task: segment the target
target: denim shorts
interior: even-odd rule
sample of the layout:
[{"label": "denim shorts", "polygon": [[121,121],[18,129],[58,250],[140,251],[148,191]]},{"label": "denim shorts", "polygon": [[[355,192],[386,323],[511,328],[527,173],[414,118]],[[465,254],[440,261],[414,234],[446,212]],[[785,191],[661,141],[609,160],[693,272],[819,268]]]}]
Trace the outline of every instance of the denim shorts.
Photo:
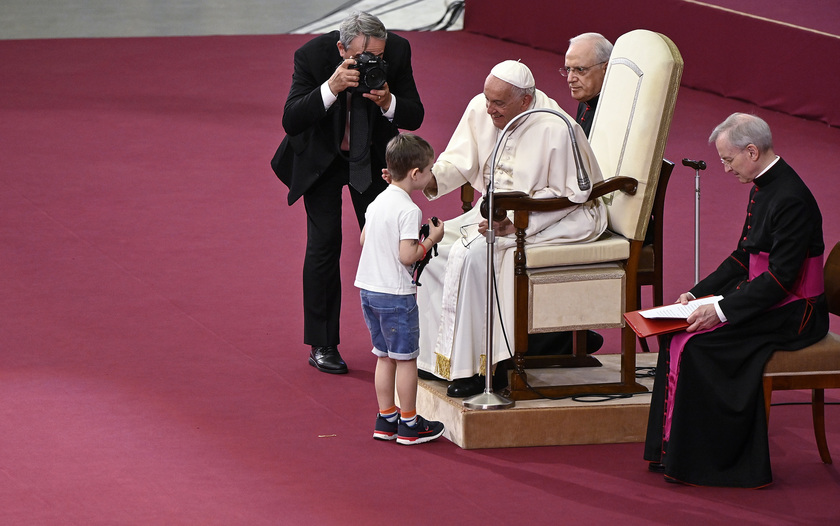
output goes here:
[{"label": "denim shorts", "polygon": [[397,360],[409,360],[417,358],[419,354],[419,315],[415,295],[397,295],[373,292],[362,289],[360,293],[362,308],[366,324],[370,332],[373,346],[372,353],[378,357],[387,357]]}]

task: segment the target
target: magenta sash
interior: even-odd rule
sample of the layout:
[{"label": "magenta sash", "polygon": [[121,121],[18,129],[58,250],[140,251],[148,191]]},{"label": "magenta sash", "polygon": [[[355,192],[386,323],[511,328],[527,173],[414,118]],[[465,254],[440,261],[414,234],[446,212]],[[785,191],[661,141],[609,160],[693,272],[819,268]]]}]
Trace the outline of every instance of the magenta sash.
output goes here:
[{"label": "magenta sash", "polygon": [[[698,331],[691,333],[681,332],[673,336],[669,349],[670,361],[667,390],[665,402],[665,419],[663,428],[664,440],[668,441],[670,437],[670,430],[674,404],[674,398],[678,380],[681,357],[686,343],[692,336],[715,330],[727,323],[722,322],[709,329]],[[804,263],[800,274],[789,295],[770,309],[774,309],[796,300],[815,297],[824,293],[823,255],[808,258]],[[762,252],[758,254],[751,254],[748,274],[751,281],[761,274],[768,271],[769,254]]]},{"label": "magenta sash", "polygon": [[[810,298],[818,296],[824,293],[824,284],[823,255],[807,258],[801,270],[798,278],[788,296],[770,309],[777,308],[798,299]],[[752,280],[761,274],[769,271],[769,254],[764,252],[750,255],[749,274],[749,280]]]}]

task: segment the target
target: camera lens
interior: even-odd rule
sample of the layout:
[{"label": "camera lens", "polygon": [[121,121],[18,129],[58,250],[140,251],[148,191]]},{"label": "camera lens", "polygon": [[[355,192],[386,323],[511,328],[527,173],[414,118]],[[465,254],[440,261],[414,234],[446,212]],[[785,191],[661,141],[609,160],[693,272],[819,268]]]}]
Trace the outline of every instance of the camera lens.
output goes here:
[{"label": "camera lens", "polygon": [[386,74],[384,70],[380,68],[376,67],[370,69],[365,72],[364,83],[371,89],[381,89],[384,85],[386,81]]},{"label": "camera lens", "polygon": [[355,58],[357,63],[348,67],[358,70],[360,74],[359,87],[347,88],[351,92],[367,93],[374,89],[382,89],[387,81],[387,64],[384,59],[378,57],[369,52],[363,52]]}]

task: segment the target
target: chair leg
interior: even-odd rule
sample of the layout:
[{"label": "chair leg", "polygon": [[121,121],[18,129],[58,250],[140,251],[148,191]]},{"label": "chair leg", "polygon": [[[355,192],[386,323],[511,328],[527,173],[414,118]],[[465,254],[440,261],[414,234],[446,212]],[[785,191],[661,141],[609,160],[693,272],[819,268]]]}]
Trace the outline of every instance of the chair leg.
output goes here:
[{"label": "chair leg", "polygon": [[643,352],[650,352],[650,351],[646,338],[643,338],[639,337],[639,342]]},{"label": "chair leg", "polygon": [[769,433],[769,423],[771,403],[772,391],[772,378],[767,376],[763,376],[763,388],[764,400],[766,415],[766,422]]},{"label": "chair leg", "polygon": [[812,410],[814,425],[814,431],[817,444],[821,459],[826,464],[832,464],[832,460],[829,451],[826,438],[825,431],[824,404],[824,389],[812,389]]}]

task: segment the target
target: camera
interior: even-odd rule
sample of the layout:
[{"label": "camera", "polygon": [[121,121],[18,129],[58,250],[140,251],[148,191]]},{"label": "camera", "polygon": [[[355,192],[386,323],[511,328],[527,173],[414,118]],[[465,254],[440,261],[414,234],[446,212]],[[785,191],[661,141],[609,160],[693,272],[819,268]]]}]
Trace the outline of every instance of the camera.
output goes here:
[{"label": "camera", "polygon": [[356,64],[348,67],[351,69],[355,69],[359,70],[360,74],[359,86],[348,89],[352,92],[367,93],[374,89],[381,89],[386,83],[387,64],[384,60],[369,52],[365,51],[355,58]]}]

